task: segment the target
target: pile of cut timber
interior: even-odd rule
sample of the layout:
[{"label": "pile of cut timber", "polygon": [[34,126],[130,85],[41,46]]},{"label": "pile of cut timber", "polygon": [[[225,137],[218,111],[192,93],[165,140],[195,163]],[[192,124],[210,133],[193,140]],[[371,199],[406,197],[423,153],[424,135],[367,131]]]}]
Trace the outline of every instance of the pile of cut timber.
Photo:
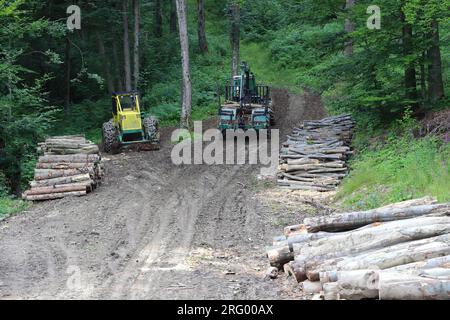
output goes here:
[{"label": "pile of cut timber", "polygon": [[283,188],[295,190],[306,190],[329,191],[334,190],[339,183],[346,175],[348,171],[346,161],[351,152],[350,147],[354,123],[350,115],[342,115],[315,121],[304,121],[300,127],[294,129],[292,134],[286,137],[288,141],[284,142],[280,154],[280,167],[278,184]]},{"label": "pile of cut timber", "polygon": [[65,136],[48,138],[44,143],[39,144],[39,150],[45,154],[39,158],[35,171],[34,179],[30,184],[31,188],[23,193],[23,199],[32,201],[58,199],[70,196],[83,196],[95,189],[100,182],[103,175],[103,171],[98,146],[81,136]]},{"label": "pile of cut timber", "polygon": [[368,211],[338,214],[322,217],[306,218],[303,224],[287,227],[283,236],[274,238],[273,247],[268,248],[267,253],[271,266],[283,271],[301,284],[304,293],[315,294],[318,299],[332,300],[341,299],[353,300],[364,299],[450,299],[450,203],[438,204],[433,199],[425,198],[400,203]]}]

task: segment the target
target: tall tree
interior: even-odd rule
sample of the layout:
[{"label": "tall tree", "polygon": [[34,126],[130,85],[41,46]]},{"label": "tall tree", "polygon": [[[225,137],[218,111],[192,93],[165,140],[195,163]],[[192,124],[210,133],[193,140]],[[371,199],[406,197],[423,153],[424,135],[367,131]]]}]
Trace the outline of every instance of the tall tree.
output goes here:
[{"label": "tall tree", "polygon": [[113,39],[112,44],[112,50],[113,62],[113,67],[117,90],[122,91],[126,88],[124,88],[123,76],[121,71],[120,71],[122,67],[120,61],[121,61],[119,57],[119,50],[115,41]]},{"label": "tall tree", "polygon": [[230,6],[231,16],[231,30],[230,37],[232,52],[232,76],[238,75],[239,72],[240,48],[240,3],[236,0],[231,0]]},{"label": "tall tree", "polygon": [[133,72],[134,88],[137,90],[139,82],[140,70],[140,61],[139,57],[140,53],[140,0],[133,0],[134,16],[134,48],[133,52],[134,58],[134,67]]},{"label": "tall tree", "polygon": [[439,101],[444,95],[444,89],[442,71],[442,63],[440,49],[440,44],[439,25],[437,20],[433,20],[431,24],[431,28],[430,37],[431,45],[428,50],[428,58],[429,62],[428,69],[428,83],[429,97],[432,102]]},{"label": "tall tree", "polygon": [[155,0],[154,9],[154,33],[155,37],[160,38],[163,36],[163,22],[162,9],[161,0]]},{"label": "tall tree", "polygon": [[130,51],[128,23],[128,10],[129,4],[128,0],[122,0],[122,4],[123,26],[123,38],[124,60],[125,83],[125,91],[132,91],[131,70]]},{"label": "tall tree", "polygon": [[[353,42],[349,37],[345,43],[345,52],[344,50],[345,55],[349,57],[353,55]],[[355,26],[353,22],[348,18],[345,19],[345,24],[344,28],[346,33],[349,34],[355,31]],[[346,0],[346,4],[345,8],[348,12],[355,4],[355,0]]]},{"label": "tall tree", "polygon": [[65,83],[66,89],[64,103],[64,109],[66,116],[70,113],[71,95],[71,43],[70,34],[67,34],[66,38],[65,55]]},{"label": "tall tree", "polygon": [[108,91],[110,93],[114,92],[114,84],[113,79],[111,75],[109,63],[104,44],[103,39],[99,30],[96,30],[97,47],[102,61],[104,76],[106,80]]},{"label": "tall tree", "polygon": [[176,4],[178,20],[179,33],[181,50],[182,68],[183,83],[182,86],[182,98],[181,121],[181,127],[185,128],[189,128],[191,122],[192,98],[192,86],[190,76],[189,46],[187,23],[187,9],[186,0],[176,0]]},{"label": "tall tree", "polygon": [[170,3],[170,10],[169,25],[170,33],[176,33],[177,31],[177,15],[176,4],[176,0],[168,0]]},{"label": "tall tree", "polygon": [[405,71],[404,76],[404,82],[406,94],[407,99],[412,102],[413,107],[417,107],[417,103],[416,103],[418,96],[417,97],[416,77],[415,62],[412,56],[413,54],[413,45],[412,41],[413,37],[413,32],[412,27],[406,20],[403,11],[401,13],[401,21],[403,25],[403,31],[402,29],[403,37],[403,54],[406,61]]},{"label": "tall tree", "polygon": [[198,16],[198,33],[199,45],[199,49],[202,54],[204,54],[208,52],[208,47],[205,29],[205,15],[204,0],[197,0]]}]

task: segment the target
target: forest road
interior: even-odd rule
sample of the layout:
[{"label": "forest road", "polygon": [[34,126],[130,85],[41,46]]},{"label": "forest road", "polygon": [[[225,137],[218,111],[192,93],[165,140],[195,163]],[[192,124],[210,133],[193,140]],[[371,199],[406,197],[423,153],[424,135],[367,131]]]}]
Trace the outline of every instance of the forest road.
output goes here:
[{"label": "forest road", "polygon": [[[128,153],[105,156],[106,177],[101,186],[87,197],[65,199],[34,204],[27,212],[11,217],[0,223],[0,299],[290,299],[288,292],[272,281],[264,279],[267,263],[265,248],[273,236],[280,233],[280,227],[273,222],[271,209],[257,199],[259,166],[245,165],[240,166],[226,165],[221,166],[191,165],[175,166],[170,159],[171,148],[170,130],[164,130],[162,137],[162,149],[156,152]],[[283,108],[281,123],[286,115],[290,121],[303,118],[305,106],[319,107],[299,97],[293,100],[283,91],[276,91],[278,102]]]}]

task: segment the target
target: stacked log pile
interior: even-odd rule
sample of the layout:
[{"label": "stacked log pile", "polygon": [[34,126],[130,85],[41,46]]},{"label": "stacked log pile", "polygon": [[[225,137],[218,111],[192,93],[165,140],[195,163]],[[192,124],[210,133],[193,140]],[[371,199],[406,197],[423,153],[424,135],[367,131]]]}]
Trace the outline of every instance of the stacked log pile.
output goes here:
[{"label": "stacked log pile", "polygon": [[354,123],[350,115],[342,115],[315,121],[306,121],[299,127],[294,129],[291,135],[287,136],[287,141],[283,143],[280,154],[280,167],[278,184],[283,188],[294,190],[306,190],[329,191],[334,190],[341,180],[346,176],[348,171],[346,161],[351,152],[350,147]]},{"label": "stacked log pile", "polygon": [[70,196],[83,196],[94,190],[99,184],[103,175],[103,170],[101,164],[101,159],[98,146],[88,140],[83,136],[62,136],[48,138],[44,143],[39,144],[39,150],[45,154],[39,157],[35,170],[34,179],[30,184],[31,188],[23,193],[23,199],[31,201],[47,200],[58,199]]},{"label": "stacked log pile", "polygon": [[369,211],[338,214],[324,217],[305,218],[303,224],[285,228],[285,234],[274,239],[273,247],[268,248],[267,253],[271,266],[283,271],[299,282],[305,294],[315,294],[318,299],[332,300],[341,299],[351,300],[370,299],[450,299],[450,203],[438,204],[433,199],[426,198],[400,203]]}]

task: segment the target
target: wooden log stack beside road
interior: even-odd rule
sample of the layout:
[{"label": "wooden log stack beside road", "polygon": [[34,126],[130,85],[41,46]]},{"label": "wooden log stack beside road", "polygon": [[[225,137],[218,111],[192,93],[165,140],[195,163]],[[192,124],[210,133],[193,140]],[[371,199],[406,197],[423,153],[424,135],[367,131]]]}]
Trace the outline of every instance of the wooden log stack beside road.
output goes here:
[{"label": "wooden log stack beside road", "polygon": [[293,190],[306,190],[329,191],[334,190],[348,171],[346,163],[348,156],[352,153],[350,147],[353,131],[354,123],[350,115],[342,115],[315,121],[306,121],[299,127],[294,129],[291,135],[287,136],[287,141],[283,143],[280,154],[280,168],[278,178],[278,183],[280,187]]},{"label": "wooden log stack beside road", "polygon": [[23,193],[23,199],[33,201],[58,199],[70,196],[83,196],[94,190],[100,183],[104,173],[101,163],[101,158],[98,146],[91,142],[81,135],[68,136],[50,137],[43,143],[39,143],[39,150],[44,156],[40,156],[35,170],[34,179],[30,184],[31,188]]},{"label": "wooden log stack beside road", "polygon": [[344,299],[348,300],[371,299],[450,299],[450,203],[438,204],[434,199],[428,198],[412,200],[376,209],[362,212],[343,213],[330,216],[307,218],[303,224],[285,228],[284,235],[275,237],[272,246],[267,249],[267,255],[271,266],[285,271],[286,275],[295,278],[300,284],[306,294],[318,294],[325,299]]}]

